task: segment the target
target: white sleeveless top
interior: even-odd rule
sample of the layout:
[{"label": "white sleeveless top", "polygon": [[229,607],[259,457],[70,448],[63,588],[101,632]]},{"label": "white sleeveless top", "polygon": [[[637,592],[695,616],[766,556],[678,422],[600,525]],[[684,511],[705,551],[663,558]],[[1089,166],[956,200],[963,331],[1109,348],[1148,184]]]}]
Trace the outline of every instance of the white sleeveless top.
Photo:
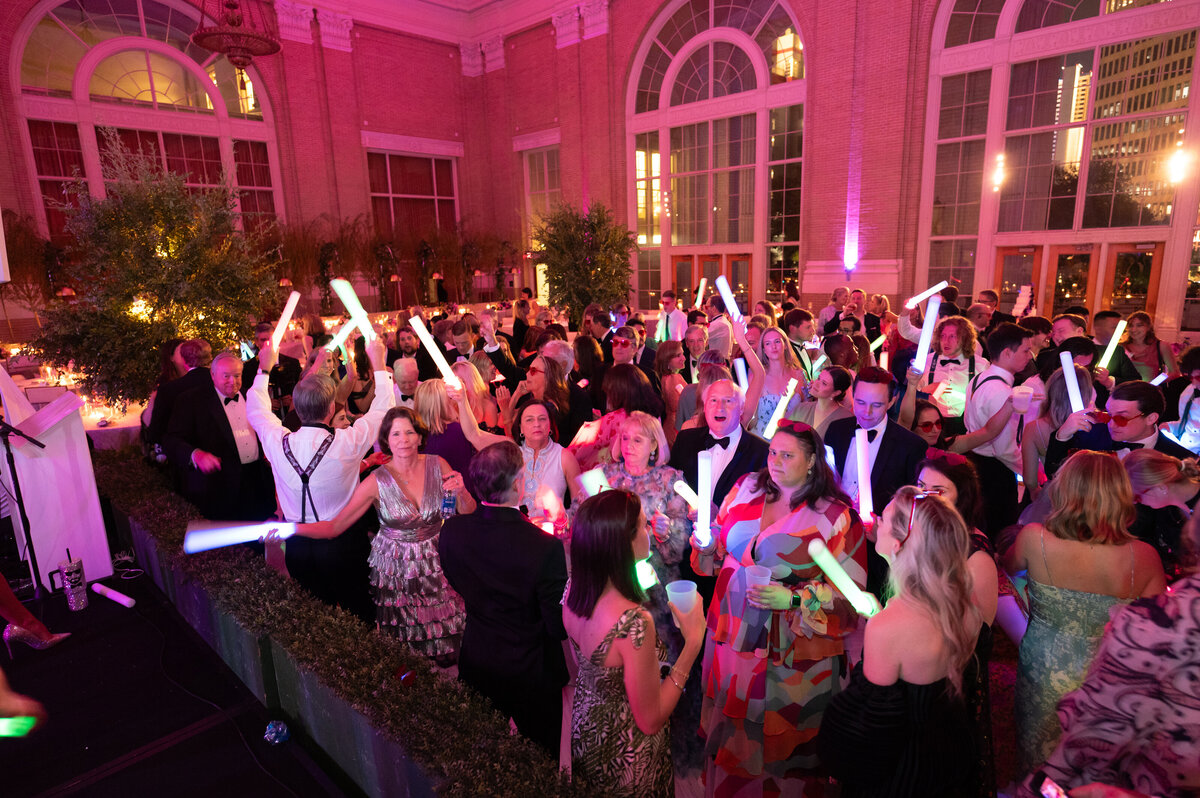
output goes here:
[{"label": "white sleeveless top", "polygon": [[523,443],[520,447],[524,460],[524,481],[525,502],[531,519],[535,520],[544,516],[545,511],[538,496],[548,489],[558,497],[561,502],[565,499],[567,485],[562,466],[562,446],[556,442],[550,441],[547,446],[535,454],[532,448]]}]

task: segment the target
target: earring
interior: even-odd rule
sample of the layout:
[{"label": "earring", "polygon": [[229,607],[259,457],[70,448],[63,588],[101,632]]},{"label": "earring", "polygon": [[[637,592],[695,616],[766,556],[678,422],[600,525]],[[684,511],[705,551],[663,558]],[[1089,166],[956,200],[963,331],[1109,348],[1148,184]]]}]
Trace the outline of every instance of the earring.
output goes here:
[{"label": "earring", "polygon": [[648,461],[651,466],[655,465],[657,461],[658,457],[658,451],[656,450],[651,453]]}]

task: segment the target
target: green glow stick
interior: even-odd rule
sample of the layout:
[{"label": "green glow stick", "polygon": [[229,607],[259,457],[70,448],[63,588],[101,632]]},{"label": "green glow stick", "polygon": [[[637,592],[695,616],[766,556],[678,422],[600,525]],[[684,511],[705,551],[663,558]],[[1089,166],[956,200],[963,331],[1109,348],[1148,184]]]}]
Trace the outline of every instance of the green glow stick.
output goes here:
[{"label": "green glow stick", "polygon": [[635,564],[635,576],[640,586],[643,590],[647,590],[657,584],[659,580],[653,568],[650,564],[648,559],[639,560]]},{"label": "green glow stick", "polygon": [[834,585],[851,604],[860,615],[871,617],[880,610],[876,597],[858,587],[858,586],[828,549],[824,542],[818,539],[811,542],[808,548],[809,554]]},{"label": "green glow stick", "polygon": [[37,722],[35,717],[30,716],[15,716],[17,717],[0,718],[0,737],[23,737],[29,734]]}]

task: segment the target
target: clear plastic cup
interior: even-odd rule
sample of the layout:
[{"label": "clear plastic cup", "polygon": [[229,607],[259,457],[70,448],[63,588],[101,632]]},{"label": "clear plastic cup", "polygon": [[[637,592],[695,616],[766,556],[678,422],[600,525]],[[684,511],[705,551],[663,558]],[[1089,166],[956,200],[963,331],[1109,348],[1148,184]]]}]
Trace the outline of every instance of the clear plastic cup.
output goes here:
[{"label": "clear plastic cup", "polygon": [[696,601],[698,596],[696,583],[688,580],[677,580],[666,584],[666,590],[669,602],[677,607],[682,615],[690,612]]},{"label": "clear plastic cup", "polygon": [[771,569],[763,566],[755,565],[745,567],[747,587],[760,586],[764,586],[770,583],[772,574]]},{"label": "clear plastic cup", "polygon": [[1027,412],[1031,406],[1033,394],[1032,388],[1025,386],[1017,386],[1012,389],[1012,402],[1014,412],[1019,415]]}]

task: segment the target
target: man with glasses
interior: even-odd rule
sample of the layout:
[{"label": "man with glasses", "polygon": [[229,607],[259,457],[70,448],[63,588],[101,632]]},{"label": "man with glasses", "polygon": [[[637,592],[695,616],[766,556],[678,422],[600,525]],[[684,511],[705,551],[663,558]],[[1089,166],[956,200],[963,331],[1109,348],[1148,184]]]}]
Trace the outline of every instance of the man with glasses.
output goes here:
[{"label": "man with glasses", "polygon": [[[627,364],[634,365],[645,374],[656,394],[661,395],[661,383],[658,376],[653,369],[647,369],[636,360],[638,344],[638,337],[636,331],[631,327],[627,325],[618,328],[612,337],[613,366]],[[606,374],[609,369],[605,369]]]},{"label": "man with glasses", "polygon": [[662,308],[655,337],[659,341],[665,341],[669,340],[682,341],[688,326],[686,314],[678,307],[676,295],[672,290],[662,292],[661,304]]}]

